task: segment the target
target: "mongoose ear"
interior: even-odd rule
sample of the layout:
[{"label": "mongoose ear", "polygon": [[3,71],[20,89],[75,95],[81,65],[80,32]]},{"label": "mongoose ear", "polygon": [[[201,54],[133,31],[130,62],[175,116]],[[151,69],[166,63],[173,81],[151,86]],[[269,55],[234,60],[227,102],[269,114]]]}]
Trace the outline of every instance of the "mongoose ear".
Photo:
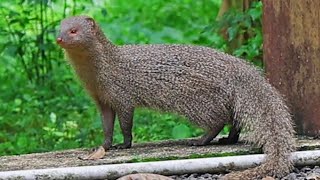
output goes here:
[{"label": "mongoose ear", "polygon": [[87,17],[86,20],[89,24],[91,28],[92,32],[96,33],[97,29],[96,31],[96,24],[94,19],[90,17]]}]

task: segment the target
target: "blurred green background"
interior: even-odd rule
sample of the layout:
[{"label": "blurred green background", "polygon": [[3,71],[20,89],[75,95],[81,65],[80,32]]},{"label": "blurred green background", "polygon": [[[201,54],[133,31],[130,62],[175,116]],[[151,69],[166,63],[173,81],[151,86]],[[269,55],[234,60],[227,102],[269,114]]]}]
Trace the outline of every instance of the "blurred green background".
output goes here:
[{"label": "blurred green background", "polygon": [[[115,44],[162,43],[196,44],[215,48],[248,60],[262,68],[262,40],[261,25],[262,3],[257,0],[146,0],[102,0],[98,1],[74,0],[12,0],[14,1],[0,1],[0,51],[1,55],[0,66],[0,155],[20,154],[83,147],[92,147],[100,145],[103,141],[102,129],[99,115],[94,104],[81,86],[79,80],[75,77],[72,69],[64,56],[62,49],[56,45],[55,40],[60,21],[64,18],[73,15],[85,14],[94,17],[101,26],[106,34]],[[193,126],[181,116],[168,113],[162,113],[148,109],[136,109],[134,119],[134,142],[141,142],[192,137],[201,135],[203,131]],[[123,140],[117,123],[114,138],[114,143],[119,143]],[[226,127],[222,133],[228,131]],[[250,6],[244,6],[247,2]]]}]

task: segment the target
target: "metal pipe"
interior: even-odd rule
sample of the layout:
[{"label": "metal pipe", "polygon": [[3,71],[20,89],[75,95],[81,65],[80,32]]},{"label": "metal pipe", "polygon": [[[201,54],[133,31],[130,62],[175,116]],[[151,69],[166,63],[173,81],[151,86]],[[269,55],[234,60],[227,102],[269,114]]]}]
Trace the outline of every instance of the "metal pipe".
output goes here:
[{"label": "metal pipe", "polygon": [[[216,173],[225,171],[229,169],[235,170],[244,169],[256,166],[260,164],[264,161],[265,155],[261,154],[255,155],[247,155],[222,157],[191,159],[181,160],[173,160],[154,162],[129,163],[91,166],[71,167],[44,169],[10,171],[0,172],[0,180],[7,179],[50,179],[115,179],[128,174],[137,173],[150,173],[166,175],[196,173]],[[293,160],[296,166],[305,166],[320,165],[320,150],[314,150],[312,151],[306,151],[294,152],[291,157]]]}]

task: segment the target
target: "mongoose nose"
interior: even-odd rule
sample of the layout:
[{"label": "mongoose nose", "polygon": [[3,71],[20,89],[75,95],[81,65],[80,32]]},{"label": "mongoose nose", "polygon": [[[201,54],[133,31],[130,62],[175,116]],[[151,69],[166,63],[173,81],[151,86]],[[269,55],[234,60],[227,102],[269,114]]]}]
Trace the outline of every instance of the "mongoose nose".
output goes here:
[{"label": "mongoose nose", "polygon": [[61,43],[62,42],[62,38],[58,37],[56,40],[57,43]]}]

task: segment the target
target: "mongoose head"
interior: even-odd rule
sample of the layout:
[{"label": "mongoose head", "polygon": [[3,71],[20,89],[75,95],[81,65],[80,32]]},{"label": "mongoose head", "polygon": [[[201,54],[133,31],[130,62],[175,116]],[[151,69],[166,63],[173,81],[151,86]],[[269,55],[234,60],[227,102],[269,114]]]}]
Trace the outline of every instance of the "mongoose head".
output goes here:
[{"label": "mongoose head", "polygon": [[92,48],[92,47],[96,41],[96,34],[99,28],[97,26],[95,22],[91,17],[85,16],[75,16],[68,18],[64,19],[61,23],[60,32],[59,36],[57,38],[57,43],[63,48],[67,50],[77,50]]}]

